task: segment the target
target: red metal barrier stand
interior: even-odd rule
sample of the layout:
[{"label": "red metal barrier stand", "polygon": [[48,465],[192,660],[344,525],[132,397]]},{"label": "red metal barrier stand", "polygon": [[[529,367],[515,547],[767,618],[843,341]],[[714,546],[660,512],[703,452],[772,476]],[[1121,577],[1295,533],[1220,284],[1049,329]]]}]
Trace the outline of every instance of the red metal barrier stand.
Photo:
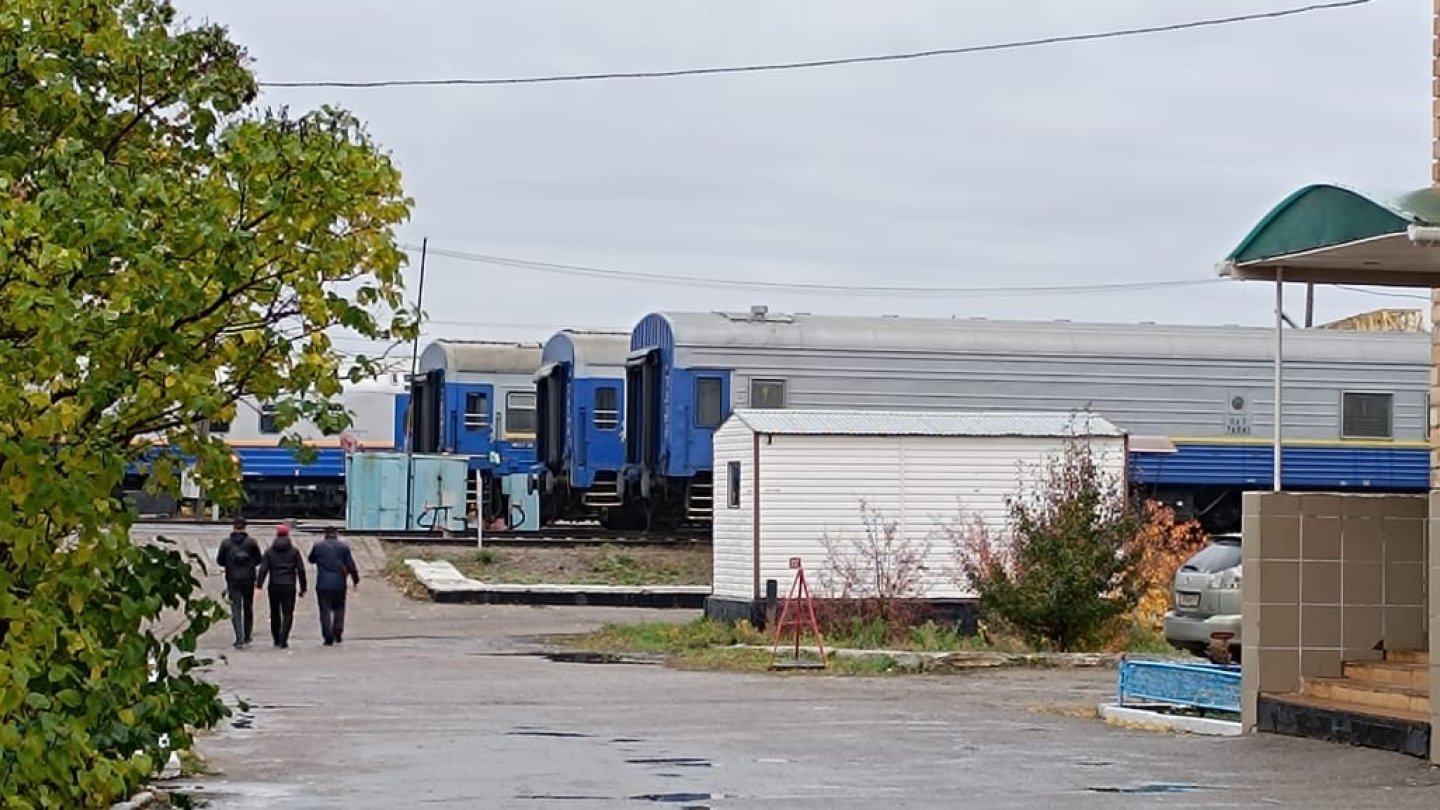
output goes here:
[{"label": "red metal barrier stand", "polygon": [[[770,669],[823,669],[829,666],[814,606],[813,598],[806,579],[801,558],[792,556],[789,561],[789,567],[796,572],[795,577],[776,626]],[[807,626],[813,634],[819,651],[819,661],[802,660],[800,654],[801,637]],[[793,630],[793,657],[783,662],[778,655],[779,645],[787,630]]]}]

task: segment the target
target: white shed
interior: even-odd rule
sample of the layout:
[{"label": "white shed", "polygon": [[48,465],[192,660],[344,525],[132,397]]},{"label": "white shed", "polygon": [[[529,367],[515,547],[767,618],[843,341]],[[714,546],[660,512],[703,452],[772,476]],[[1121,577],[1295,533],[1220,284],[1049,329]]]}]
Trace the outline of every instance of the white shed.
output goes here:
[{"label": "white shed", "polygon": [[957,581],[954,543],[940,538],[938,529],[963,515],[981,515],[992,529],[1004,530],[1007,521],[1006,498],[1015,495],[1073,440],[1087,440],[1103,473],[1125,480],[1126,435],[1107,420],[1090,414],[1043,412],[881,412],[776,409],[736,411],[714,436],[715,502],[713,528],[713,590],[706,614],[726,618],[755,616],[768,579],[776,579],[783,599],[793,579],[788,559],[801,556],[815,596],[825,596],[822,584],[829,566],[824,537],[839,545],[866,536],[861,501],[897,525],[897,535],[921,550],[928,542],[922,592],[931,601],[968,600],[974,596]]}]

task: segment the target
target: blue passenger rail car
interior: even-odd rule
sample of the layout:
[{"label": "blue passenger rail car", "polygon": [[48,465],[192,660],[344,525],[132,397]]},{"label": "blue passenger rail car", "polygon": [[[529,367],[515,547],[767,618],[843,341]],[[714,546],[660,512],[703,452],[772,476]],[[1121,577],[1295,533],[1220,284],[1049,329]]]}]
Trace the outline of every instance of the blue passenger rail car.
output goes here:
[{"label": "blue passenger rail car", "polygon": [[543,349],[540,369],[535,378],[539,418],[535,474],[546,524],[558,519],[598,519],[609,528],[622,528],[630,524],[622,513],[619,473],[624,460],[622,438],[624,366],[630,342],[629,333],[562,330],[548,340]]},{"label": "blue passenger rail car", "polygon": [[[654,313],[643,318],[633,330],[627,368],[625,498],[660,523],[708,523],[712,507],[711,446],[713,432],[736,407],[934,410],[1093,410],[1132,435],[1131,482],[1136,493],[1166,501],[1221,532],[1238,529],[1241,492],[1271,485],[1273,332],[1265,328],[785,315],[757,307],[746,313]],[[1350,491],[1424,491],[1428,486],[1427,434],[1429,335],[1293,329],[1285,338],[1284,485],[1290,489]],[[855,460],[858,484],[868,473],[863,459]]]},{"label": "blue passenger rail car", "polygon": [[[237,402],[235,415],[229,423],[211,422],[210,434],[228,444],[240,466],[245,501],[239,510],[247,517],[304,517],[327,518],[343,516],[346,496],[344,473],[346,449],[390,450],[394,445],[393,414],[395,397],[401,386],[399,374],[346,385],[342,395],[331,407],[342,408],[350,415],[351,426],[338,434],[328,434],[306,420],[285,431],[298,434],[315,455],[303,463],[294,451],[281,445],[282,433],[276,419],[276,405],[247,397]],[[146,461],[130,468],[122,488],[144,514],[173,514],[179,506],[189,506],[200,494],[191,486],[182,487],[180,502],[152,499],[140,490],[149,471]],[[158,447],[151,456],[167,451]]]},{"label": "blue passenger rail car", "polygon": [[518,523],[510,500],[517,487],[521,494],[535,461],[537,408],[533,377],[540,364],[541,346],[538,342],[508,342],[435,340],[420,355],[418,373],[411,380],[407,434],[411,451],[424,454],[453,454],[467,457],[471,475],[467,518],[473,526],[481,518],[489,525]]}]

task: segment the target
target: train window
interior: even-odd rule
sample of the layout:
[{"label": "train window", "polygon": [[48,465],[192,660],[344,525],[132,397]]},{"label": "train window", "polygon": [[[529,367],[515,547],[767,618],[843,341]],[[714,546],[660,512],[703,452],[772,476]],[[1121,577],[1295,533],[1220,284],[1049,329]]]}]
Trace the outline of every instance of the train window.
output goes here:
[{"label": "train window", "polygon": [[208,431],[212,434],[225,434],[229,433],[231,426],[231,422],[213,419],[208,422]]},{"label": "train window", "polygon": [[509,392],[506,396],[506,419],[504,427],[506,436],[535,436],[537,416],[536,411],[536,394],[529,392]]},{"label": "train window", "polygon": [[606,386],[595,389],[594,410],[594,426],[600,430],[612,430],[619,426],[618,392],[615,387]]},{"label": "train window", "polygon": [[261,407],[259,421],[259,432],[263,434],[277,434],[281,432],[277,422],[278,412],[278,406],[271,404],[266,404]]},{"label": "train window", "polygon": [[1341,438],[1393,438],[1393,395],[1388,393],[1369,393],[1343,392],[1342,398]]},{"label": "train window", "polygon": [[718,427],[723,420],[722,383],[719,378],[711,377],[701,377],[696,380],[695,396],[696,400],[695,411],[695,420],[698,427]]},{"label": "train window", "polygon": [[750,407],[757,409],[778,409],[785,407],[785,381],[770,379],[756,379],[751,381]]},{"label": "train window", "polygon": [[741,465],[739,461],[730,461],[727,466],[727,497],[728,509],[740,509]]},{"label": "train window", "polygon": [[479,392],[470,392],[466,394],[465,403],[464,425],[467,431],[480,431],[488,429],[489,419],[488,394]]}]

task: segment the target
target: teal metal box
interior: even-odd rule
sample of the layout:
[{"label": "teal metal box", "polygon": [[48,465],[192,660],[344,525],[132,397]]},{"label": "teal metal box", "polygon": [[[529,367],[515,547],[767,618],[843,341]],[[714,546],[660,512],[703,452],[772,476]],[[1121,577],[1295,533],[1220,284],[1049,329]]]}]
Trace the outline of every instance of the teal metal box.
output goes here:
[{"label": "teal metal box", "polygon": [[467,532],[466,508],[468,461],[464,456],[407,454],[390,452],[361,452],[349,456],[346,461],[347,529],[353,531],[429,531],[446,530],[459,533]]}]

